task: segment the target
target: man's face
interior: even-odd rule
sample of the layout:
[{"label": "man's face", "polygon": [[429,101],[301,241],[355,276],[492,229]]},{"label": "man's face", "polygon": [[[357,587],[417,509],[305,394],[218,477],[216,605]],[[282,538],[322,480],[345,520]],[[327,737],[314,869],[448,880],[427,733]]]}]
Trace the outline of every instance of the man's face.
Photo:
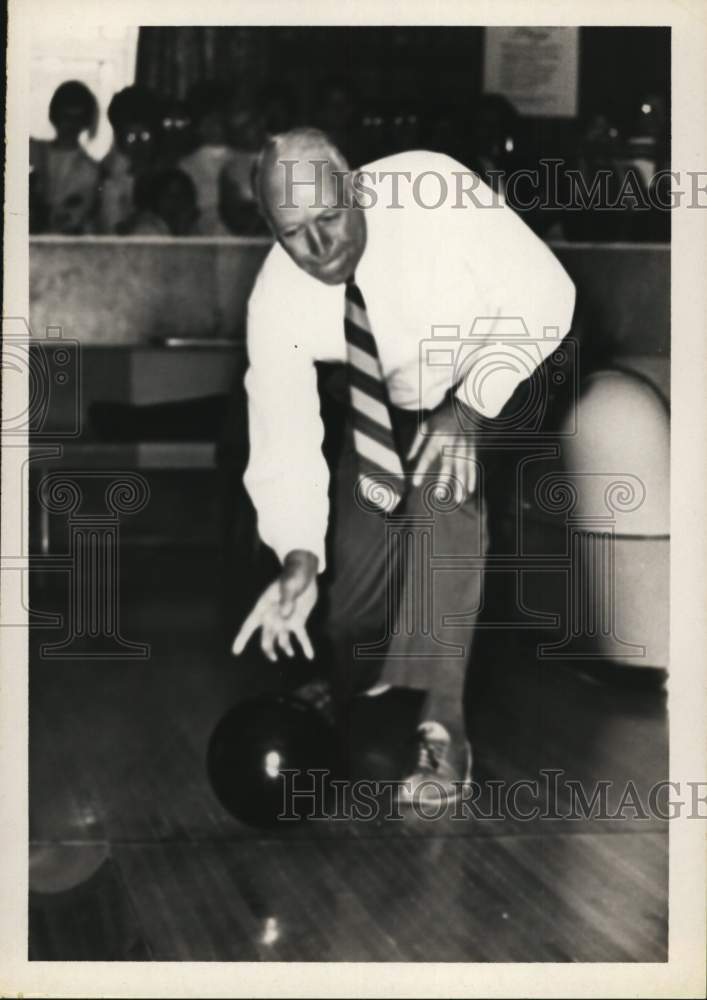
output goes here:
[{"label": "man's face", "polygon": [[352,205],[349,177],[336,177],[330,164],[316,169],[308,160],[287,168],[277,161],[269,172],[265,187],[265,198],[272,227],[279,242],[298,266],[311,276],[329,285],[341,284],[352,277],[364,251],[366,242],[366,230],[363,212]]}]

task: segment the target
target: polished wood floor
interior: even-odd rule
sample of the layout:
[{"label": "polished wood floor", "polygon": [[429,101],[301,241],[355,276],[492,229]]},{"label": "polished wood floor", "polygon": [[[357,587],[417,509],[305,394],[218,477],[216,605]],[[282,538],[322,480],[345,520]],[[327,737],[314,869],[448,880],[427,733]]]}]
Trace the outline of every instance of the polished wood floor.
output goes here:
[{"label": "polished wood floor", "polygon": [[[60,630],[36,629],[33,635],[30,678],[30,958],[40,960],[509,961],[658,962],[667,960],[668,823],[626,811],[622,819],[564,819],[570,799],[564,784],[540,803],[556,819],[481,819],[322,821],[263,832],[241,825],[223,811],[208,785],[203,762],[209,735],[224,711],[242,695],[282,685],[283,675],[259,665],[239,665],[227,656],[219,583],[212,554],[137,549],[122,558],[121,628],[126,639],[151,644],[148,660],[46,659],[38,647],[61,637]],[[629,781],[645,804],[651,784],[667,777],[667,728],[664,693],[658,684],[588,674],[576,665],[537,662],[534,635],[480,633],[471,692],[478,779],[490,804],[494,782],[537,778],[542,769],[557,769],[590,792],[595,781],[610,781],[614,805]],[[33,580],[33,609],[62,612],[66,596],[60,573]]]}]

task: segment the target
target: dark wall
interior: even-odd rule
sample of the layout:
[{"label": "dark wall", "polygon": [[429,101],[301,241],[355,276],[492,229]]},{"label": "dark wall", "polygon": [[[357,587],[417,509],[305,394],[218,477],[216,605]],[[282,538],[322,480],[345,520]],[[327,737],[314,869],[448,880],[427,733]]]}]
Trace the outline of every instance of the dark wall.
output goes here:
[{"label": "dark wall", "polygon": [[583,114],[605,107],[613,108],[621,125],[629,125],[627,119],[632,109],[647,92],[655,92],[670,99],[670,28],[654,27],[587,27],[580,30],[580,109]]},{"label": "dark wall", "polygon": [[[483,88],[483,27],[348,26],[336,27],[141,28],[138,79],[183,97],[195,74],[206,74],[254,96],[266,86],[280,87],[291,99],[300,124],[315,116],[323,82],[333,77],[348,81],[359,99],[360,113],[392,115],[413,109],[428,129],[443,109],[466,115]],[[647,92],[657,92],[669,100],[670,74],[670,29],[659,27],[584,27],[580,29],[579,114],[610,109],[620,125],[627,125],[636,102]],[[543,155],[562,154],[574,131],[571,120],[524,120],[529,146],[543,147]]]},{"label": "dark wall", "polygon": [[[301,99],[302,111],[310,110],[316,103],[317,83],[332,75],[349,77],[365,104],[375,107],[410,100],[422,109],[434,107],[440,100],[464,108],[482,91],[484,27],[411,27],[345,27],[276,29],[267,42],[273,57],[269,72],[287,79]],[[653,91],[669,96],[670,79],[670,28],[655,27],[581,27],[579,84],[580,113],[611,106],[623,121],[644,92]]]}]

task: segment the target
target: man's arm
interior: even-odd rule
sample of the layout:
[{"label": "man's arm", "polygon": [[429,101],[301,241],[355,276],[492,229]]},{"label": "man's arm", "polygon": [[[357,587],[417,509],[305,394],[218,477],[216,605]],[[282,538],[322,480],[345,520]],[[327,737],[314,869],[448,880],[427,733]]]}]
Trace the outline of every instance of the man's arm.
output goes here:
[{"label": "man's arm", "polygon": [[413,457],[418,447],[413,483],[418,486],[430,473],[468,495],[476,488],[475,443],[467,421],[460,421],[457,401],[486,418],[497,417],[519,384],[554,350],[571,327],[576,289],[553,253],[491,189],[479,181],[478,205],[440,211],[436,217],[434,278],[435,324],[457,328],[461,336],[456,345],[458,351],[447,395],[426,421],[426,436],[418,435],[409,457]]},{"label": "man's arm", "polygon": [[296,636],[306,655],[312,659],[313,651],[305,625],[318,596],[316,576],[325,566],[324,546],[328,519],[328,468],[321,449],[323,436],[315,367],[301,335],[295,343],[290,332],[297,324],[283,306],[287,295],[265,294],[260,278],[248,309],[248,349],[250,366],[245,379],[248,396],[250,455],[244,482],[256,509],[260,538],[273,549],[283,564],[279,577],[265,589],[238,633],[231,651],[239,656],[253,633],[261,628],[260,646],[270,661],[277,660],[278,647],[288,656],[294,656],[291,637]]},{"label": "man's arm", "polygon": [[249,367],[245,380],[248,402],[250,456],[243,481],[257,511],[259,537],[273,549],[283,565],[288,554],[294,551],[308,551],[317,559],[319,573],[325,568],[325,541],[329,512],[328,492],[329,472],[322,450],[323,432],[314,360],[296,318],[287,313],[287,289],[274,289],[259,280],[248,307],[248,343]]},{"label": "man's arm", "polygon": [[468,336],[474,319],[478,322],[471,333],[467,363],[461,366],[463,374],[457,387],[457,396],[465,404],[488,418],[497,417],[518,386],[555,350],[571,328],[575,303],[575,287],[562,265],[549,248],[510,207],[499,200],[493,207],[470,210],[466,234],[456,228],[456,239],[463,241],[458,257],[457,281],[462,288],[464,273],[473,273],[489,306],[485,315],[468,315],[458,321],[463,324],[463,336]]}]

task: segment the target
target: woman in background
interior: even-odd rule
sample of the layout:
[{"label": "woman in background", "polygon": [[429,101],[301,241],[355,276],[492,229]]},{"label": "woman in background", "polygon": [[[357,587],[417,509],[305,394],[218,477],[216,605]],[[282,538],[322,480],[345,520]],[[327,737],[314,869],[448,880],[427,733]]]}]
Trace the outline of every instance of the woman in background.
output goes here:
[{"label": "woman in background", "polygon": [[85,85],[77,81],[68,81],[61,84],[54,93],[49,106],[49,118],[57,133],[52,141],[30,139],[30,232],[56,233],[66,235],[79,235],[94,232],[99,183],[99,166],[80,145],[80,138],[85,131],[94,136],[98,117],[98,108],[95,96]]}]

